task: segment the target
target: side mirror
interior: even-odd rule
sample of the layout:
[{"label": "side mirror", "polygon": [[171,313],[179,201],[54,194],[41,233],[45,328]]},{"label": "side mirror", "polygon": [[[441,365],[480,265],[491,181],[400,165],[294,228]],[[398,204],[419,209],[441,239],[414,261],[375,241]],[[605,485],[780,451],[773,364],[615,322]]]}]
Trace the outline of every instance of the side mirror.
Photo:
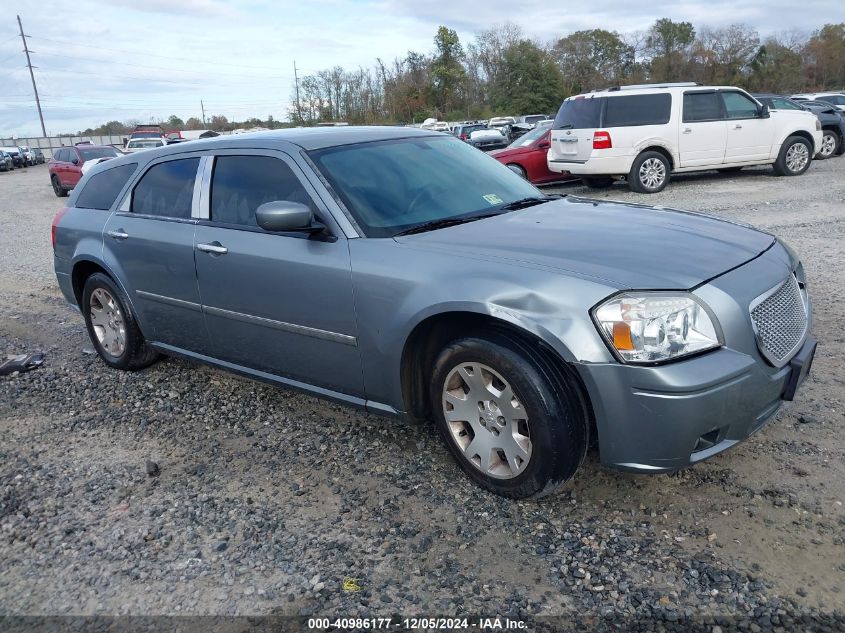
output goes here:
[{"label": "side mirror", "polygon": [[256,219],[258,226],[267,231],[273,232],[310,231],[324,228],[313,226],[313,213],[309,207],[300,203],[279,200],[265,203],[256,208]]},{"label": "side mirror", "polygon": [[79,164],[79,160],[78,158],[74,158],[71,160],[72,164],[77,165]]},{"label": "side mirror", "polygon": [[770,116],[769,106],[767,105],[763,105],[761,106],[760,117],[763,118],[769,118]]},{"label": "side mirror", "polygon": [[538,143],[538,149],[546,149],[550,148],[551,143],[547,140],[543,140]]}]

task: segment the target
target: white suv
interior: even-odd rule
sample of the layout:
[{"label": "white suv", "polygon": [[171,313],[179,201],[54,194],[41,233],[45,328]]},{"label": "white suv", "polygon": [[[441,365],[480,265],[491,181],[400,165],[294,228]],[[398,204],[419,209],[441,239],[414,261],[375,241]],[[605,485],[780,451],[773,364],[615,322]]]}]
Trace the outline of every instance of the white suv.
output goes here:
[{"label": "white suv", "polygon": [[620,87],[571,97],[563,102],[554,122],[547,159],[549,170],[580,175],[589,187],[606,187],[612,185],[614,178],[625,177],[631,189],[643,193],[654,193],[662,190],[669,181],[670,174],[714,169],[734,171],[750,165],[773,164],[778,175],[798,175],[805,172],[822,143],[821,125],[814,113],[796,110],[780,110],[771,112],[743,90],[733,87],[707,87],[692,83]]}]

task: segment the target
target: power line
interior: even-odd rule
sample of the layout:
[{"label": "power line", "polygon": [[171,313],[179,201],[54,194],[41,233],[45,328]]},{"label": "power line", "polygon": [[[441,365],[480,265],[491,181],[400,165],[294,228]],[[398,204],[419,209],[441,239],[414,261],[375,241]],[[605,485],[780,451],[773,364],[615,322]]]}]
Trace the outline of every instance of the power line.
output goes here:
[{"label": "power line", "polygon": [[30,54],[22,26],[21,20],[19,15],[17,15],[17,19],[20,31],[20,36],[24,45],[24,50],[26,57],[33,88],[41,126],[42,128],[43,136],[46,137],[47,135],[45,126],[39,97],[34,76],[33,69],[30,58]]}]

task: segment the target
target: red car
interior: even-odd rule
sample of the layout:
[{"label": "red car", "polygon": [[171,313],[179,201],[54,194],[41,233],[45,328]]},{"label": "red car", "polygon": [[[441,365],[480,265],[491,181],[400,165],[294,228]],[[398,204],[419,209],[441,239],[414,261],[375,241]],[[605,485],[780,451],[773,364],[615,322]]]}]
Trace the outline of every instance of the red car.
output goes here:
[{"label": "red car", "polygon": [[536,127],[514,141],[506,148],[489,152],[491,156],[534,184],[543,184],[572,179],[571,175],[567,173],[558,173],[550,171],[547,166],[547,152],[550,146],[550,133],[552,128],[548,125]]},{"label": "red car", "polygon": [[111,146],[98,146],[90,144],[85,144],[60,148],[53,152],[53,156],[48,162],[48,169],[55,194],[59,197],[67,196],[68,192],[76,185],[84,173],[82,168],[86,161],[92,161],[96,162],[100,159],[110,159],[121,155],[121,153]]}]

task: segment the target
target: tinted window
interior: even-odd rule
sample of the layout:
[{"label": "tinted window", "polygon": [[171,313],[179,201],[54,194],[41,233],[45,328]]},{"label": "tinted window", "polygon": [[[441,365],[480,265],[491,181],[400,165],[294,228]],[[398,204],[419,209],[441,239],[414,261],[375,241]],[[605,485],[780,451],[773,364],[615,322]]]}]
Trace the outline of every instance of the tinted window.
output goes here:
[{"label": "tinted window", "polygon": [[776,109],[781,109],[802,110],[801,106],[794,102],[786,98],[776,98],[771,98],[769,104],[771,108]]},{"label": "tinted window", "polygon": [[538,190],[503,165],[468,144],[448,136],[442,135],[435,137],[417,137],[340,146],[311,152],[313,159],[368,236],[373,237],[391,236],[428,222],[500,213],[502,206],[520,199],[541,195]]},{"label": "tinted window", "polygon": [[200,158],[190,158],[159,163],[149,169],[134,189],[132,199],[132,213],[177,218],[190,218],[194,184]]},{"label": "tinted window", "polygon": [[88,181],[76,199],[74,206],[81,208],[108,210],[112,205],[115,199],[137,167],[137,163],[131,163],[103,171],[92,176]]},{"label": "tinted window", "polygon": [[554,120],[554,129],[572,129],[595,128],[600,127],[601,108],[604,98],[572,98],[563,102]]},{"label": "tinted window", "polygon": [[704,93],[685,93],[683,101],[683,120],[687,122],[716,120],[722,118],[721,111],[721,100],[719,95],[715,92],[706,92]]},{"label": "tinted window", "polygon": [[61,149],[54,151],[53,159],[56,161],[60,161],[59,162],[64,160],[65,150]]},{"label": "tinted window", "polygon": [[116,157],[120,155],[114,148],[108,147],[93,147],[89,148],[80,148],[79,151],[85,161],[93,159],[109,157]]},{"label": "tinted window", "polygon": [[758,118],[758,113],[757,104],[750,98],[740,93],[731,91],[724,91],[722,94],[728,119],[739,119]]},{"label": "tinted window", "polygon": [[263,203],[280,200],[297,202],[311,207],[315,211],[311,198],[289,166],[280,159],[263,156],[223,156],[216,158],[211,187],[211,204],[210,217],[212,221],[229,224],[256,226],[255,210]]},{"label": "tinted window", "polygon": [[671,96],[667,93],[656,94],[633,95],[607,98],[607,102],[604,126],[609,127],[649,125],[667,124],[670,118],[671,104]]},{"label": "tinted window", "polygon": [[845,105],[845,96],[833,95],[825,95],[827,96],[818,97],[818,100],[824,101],[836,105]]}]

